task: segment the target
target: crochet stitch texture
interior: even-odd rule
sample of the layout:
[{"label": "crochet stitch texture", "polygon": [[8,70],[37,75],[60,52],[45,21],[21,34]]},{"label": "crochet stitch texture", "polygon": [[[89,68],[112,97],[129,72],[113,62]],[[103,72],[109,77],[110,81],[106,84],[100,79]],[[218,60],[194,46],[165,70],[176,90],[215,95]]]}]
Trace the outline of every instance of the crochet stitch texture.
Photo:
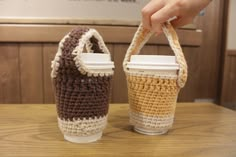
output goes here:
[{"label": "crochet stitch texture", "polygon": [[60,130],[62,131],[64,135],[77,136],[89,136],[101,132],[105,128],[107,121],[110,88],[113,71],[95,71],[87,68],[80,56],[86,49],[88,53],[105,53],[110,54],[104,43],[102,38],[96,30],[87,28],[78,27],[73,30],[63,38],[59,44],[58,51],[52,63],[52,70],[51,75],[54,87],[55,93],[58,117],[58,122]]},{"label": "crochet stitch texture", "polygon": [[179,69],[177,74],[170,74],[168,75],[156,72],[150,73],[135,72],[131,71],[127,68],[127,64],[129,61],[131,56],[139,53],[141,49],[149,39],[152,35],[154,33],[146,29],[141,24],[136,32],[132,41],[127,51],[125,58],[123,62],[123,67],[126,74],[128,87],[128,93],[130,108],[130,123],[136,127],[159,131],[161,132],[167,130],[172,127],[175,111],[178,94],[180,90],[184,86],[187,79],[187,65],[180,45],[178,39],[177,35],[175,31],[169,22],[163,23],[163,30],[176,57],[177,62],[179,65]]}]

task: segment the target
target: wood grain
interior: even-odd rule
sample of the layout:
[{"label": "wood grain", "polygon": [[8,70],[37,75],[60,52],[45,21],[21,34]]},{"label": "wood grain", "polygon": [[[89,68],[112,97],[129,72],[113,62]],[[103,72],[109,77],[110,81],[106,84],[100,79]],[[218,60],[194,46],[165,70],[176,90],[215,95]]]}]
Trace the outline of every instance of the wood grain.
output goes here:
[{"label": "wood grain", "polygon": [[188,67],[188,78],[186,84],[182,90],[180,91],[178,99],[179,102],[194,102],[195,99],[199,97],[199,85],[201,82],[201,80],[199,78],[201,72],[200,69],[199,65],[201,64],[201,57],[199,51],[200,48],[196,47],[191,47],[193,48],[187,47],[183,47],[183,51],[185,56]]},{"label": "wood grain", "polygon": [[177,105],[174,125],[167,134],[158,136],[146,136],[133,132],[132,128],[129,123],[128,116],[128,104],[114,104],[110,105],[108,124],[104,131],[102,139],[96,142],[88,144],[76,144],[65,141],[57,126],[55,105],[50,104],[40,105],[0,105],[0,151],[1,157],[29,157],[33,156],[38,157],[70,157],[75,156],[92,157],[107,157],[114,156],[119,157],[123,156],[136,157],[154,157],[158,156],[165,157],[227,157],[236,157],[236,114],[235,112],[213,104],[182,103]]},{"label": "wood grain", "polygon": [[19,53],[18,44],[0,44],[0,90],[0,103],[20,103],[21,101],[20,96],[20,92],[19,73],[19,67],[18,69],[19,62],[19,57],[18,59]]},{"label": "wood grain", "polygon": [[222,105],[229,108],[236,110],[236,94],[235,96],[236,88],[236,50],[227,50],[225,53],[225,61],[224,70],[222,87],[221,96],[221,105]]},{"label": "wood grain", "polygon": [[158,50],[158,46],[156,45],[146,45],[141,49],[139,54],[142,55],[157,55],[158,53],[157,54]]},{"label": "wood grain", "polygon": [[128,95],[127,91],[127,87],[126,78],[125,74],[123,70],[123,61],[124,57],[129,45],[125,44],[118,44],[114,45],[114,54],[115,70],[113,79],[112,94],[112,102],[120,103],[124,103],[128,102],[128,98],[127,95]]},{"label": "wood grain", "polygon": [[[190,71],[191,75],[188,80],[187,85],[180,94],[179,101],[189,101],[195,99],[218,99],[218,94],[221,86],[219,77],[221,74],[220,70],[221,62],[221,43],[222,15],[222,6],[225,2],[218,0],[214,0],[206,9],[205,16],[197,16],[196,25],[202,32],[194,30],[184,29],[178,29],[177,32],[182,46],[187,48],[190,60],[188,63],[190,67]],[[49,70],[46,64],[49,64],[50,57],[43,53],[43,57],[36,57],[35,54],[28,53],[25,57],[22,54],[18,60],[32,60],[25,62],[24,66],[32,70],[26,74],[23,70],[21,73],[21,66],[18,67],[19,71],[15,72],[20,76],[17,85],[14,75],[14,82],[9,76],[8,79],[1,77],[1,82],[5,82],[4,86],[8,88],[4,91],[11,91],[5,96],[6,92],[1,91],[0,102],[10,103],[17,102],[20,98],[15,93],[21,94],[21,90],[25,101],[30,103],[32,99],[41,102],[43,101],[47,103],[52,100],[51,87],[49,89],[50,83],[48,76]],[[64,24],[60,23],[50,24],[31,24],[28,20],[27,24],[0,24],[0,41],[2,45],[18,45],[32,43],[41,45],[39,49],[45,49],[41,46],[44,44],[49,45],[52,43],[58,42],[65,34],[73,28],[79,26],[76,24]],[[97,29],[107,43],[111,44],[114,51],[113,59],[117,62],[116,65],[117,70],[116,70],[113,82],[113,92],[112,96],[113,102],[127,102],[127,96],[125,92],[126,86],[125,76],[122,69],[122,63],[124,54],[137,28],[136,26],[122,26],[108,25],[104,26],[94,24],[82,25],[87,26]],[[167,55],[173,55],[168,45],[166,38],[163,34],[161,36],[153,37],[149,40],[148,45],[157,47],[158,54]],[[17,63],[13,61],[14,63],[9,62],[3,65],[11,65],[6,68],[8,72],[17,70],[11,67],[16,67]],[[41,69],[43,72],[36,77],[35,69]],[[8,48],[4,50],[7,53],[12,50]],[[156,48],[149,48],[151,53]],[[25,77],[22,85],[21,77]],[[31,90],[29,95],[25,93]],[[36,94],[38,98],[33,98]],[[26,82],[28,78],[30,82]],[[20,93],[16,91],[20,89]],[[232,95],[235,91],[231,91]],[[126,47],[122,48],[124,44]],[[145,52],[143,49],[141,53]],[[28,56],[33,55],[32,58]],[[199,56],[201,58],[194,58]]]},{"label": "wood grain", "polygon": [[227,55],[232,56],[236,56],[236,50],[227,50]]},{"label": "wood grain", "polygon": [[228,85],[227,94],[226,94],[228,98],[227,102],[227,106],[235,110],[236,110],[236,93],[235,95],[236,91],[236,54],[235,56],[231,56],[230,59],[230,67],[228,81],[227,80]]},{"label": "wood grain", "polygon": [[[203,38],[204,36],[203,37],[204,33],[203,35],[202,30],[190,31],[192,30],[185,30],[187,31],[183,32],[182,31],[178,33],[179,38],[181,35],[181,38],[179,39],[182,46],[183,45],[188,45],[192,43],[199,43],[201,46]],[[199,33],[196,33],[197,32]],[[186,44],[183,44],[184,43]]]},{"label": "wood grain", "polygon": [[43,87],[44,103],[55,103],[55,101],[53,89],[51,78],[50,76],[51,72],[51,62],[54,58],[57,51],[58,45],[59,44],[44,44],[43,47]]},{"label": "wood grain", "polygon": [[[198,16],[197,25],[198,28],[202,30],[203,34],[202,43],[199,51],[201,58],[201,62],[199,65],[201,72],[199,78],[200,80],[204,80],[199,83],[199,98],[204,98],[213,99],[217,100],[218,94],[219,84],[220,86],[219,79],[220,64],[221,56],[221,45],[222,45],[221,41],[221,37],[223,18],[222,5],[223,1],[219,0],[213,0],[208,6],[205,10],[205,15],[200,17],[201,16]],[[189,38],[191,38],[190,35]]]},{"label": "wood grain", "polygon": [[[111,59],[114,63],[114,45],[112,44],[107,44],[106,42],[106,45],[111,55]],[[112,101],[113,95],[114,94],[113,91],[114,77],[113,75],[111,86],[110,92],[110,96],[109,100],[110,98],[109,102],[112,103],[113,103],[113,99]],[[116,66],[113,70],[115,71]],[[115,63],[114,64],[115,66]]]},{"label": "wood grain", "polygon": [[107,44],[106,42],[106,45],[111,55],[111,58],[113,62],[114,60],[114,48],[113,44]]},{"label": "wood grain", "polygon": [[19,54],[20,64],[20,68],[21,76],[20,74],[21,90],[21,95],[22,103],[43,103],[43,67],[42,62],[43,64],[42,53],[42,45],[40,44],[21,44],[20,47]]},{"label": "wood grain", "polygon": [[165,55],[174,56],[174,54],[170,47],[168,46],[158,46],[158,55]]},{"label": "wood grain", "polygon": [[[63,36],[64,36],[75,27],[78,27],[78,25],[47,25],[19,24],[0,24],[0,42],[55,42],[59,42]],[[81,25],[83,26],[90,27],[95,29],[99,31],[103,38],[105,42],[118,43],[122,44],[124,43],[128,43],[132,40],[133,36],[137,29],[137,27],[117,26],[107,26],[85,25]],[[201,37],[202,32],[198,32],[195,30],[191,30],[179,29],[178,32],[181,43],[183,45],[200,46],[202,38]],[[157,37],[153,36],[148,43],[151,44],[168,44],[165,36],[162,34]],[[188,40],[194,36],[195,38],[191,40]],[[9,37],[9,33],[13,34]],[[185,34],[186,33],[185,37],[181,34]]]},{"label": "wood grain", "polygon": [[[6,23],[11,24],[9,23],[16,24],[36,24],[34,23],[41,24],[72,24],[76,25],[81,24],[85,24],[92,25],[90,24],[97,25],[103,25],[126,26],[138,26],[140,22],[138,19],[138,21],[122,20],[110,20],[106,19],[106,20],[101,19],[97,20],[89,19],[83,19],[65,18],[54,19],[50,18],[39,18],[41,19],[33,18],[6,18],[6,17],[0,19],[0,23]],[[192,24],[188,24],[188,25],[183,26],[180,28],[189,29],[196,29],[196,25]]]}]

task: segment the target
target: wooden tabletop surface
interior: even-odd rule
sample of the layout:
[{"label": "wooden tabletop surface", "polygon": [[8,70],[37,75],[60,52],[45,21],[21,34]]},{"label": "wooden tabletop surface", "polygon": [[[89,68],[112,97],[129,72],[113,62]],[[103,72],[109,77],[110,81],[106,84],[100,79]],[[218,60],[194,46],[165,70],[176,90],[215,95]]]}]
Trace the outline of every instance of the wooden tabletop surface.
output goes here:
[{"label": "wooden tabletop surface", "polygon": [[236,157],[236,112],[213,104],[183,103],[179,103],[177,106],[174,125],[172,129],[166,135],[152,136],[142,135],[132,131],[132,127],[128,123],[128,104],[110,104],[108,125],[104,132],[102,139],[94,143],[86,144],[76,144],[65,141],[57,126],[55,105],[51,104],[30,104],[26,105],[14,104],[0,105],[0,157],[10,156],[23,157],[45,156],[52,157],[93,156],[98,156],[102,157],[109,156],[114,157],[119,156],[136,157],[140,156],[145,157],[200,157]]}]

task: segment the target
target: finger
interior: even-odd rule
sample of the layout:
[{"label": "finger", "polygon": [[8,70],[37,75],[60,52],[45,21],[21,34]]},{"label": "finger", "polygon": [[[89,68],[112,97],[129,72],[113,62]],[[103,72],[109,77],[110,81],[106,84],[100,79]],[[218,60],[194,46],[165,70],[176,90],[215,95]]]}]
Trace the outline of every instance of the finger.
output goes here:
[{"label": "finger", "polygon": [[168,20],[169,19],[175,17],[173,16],[178,16],[179,12],[178,8],[171,7],[173,6],[171,5],[167,5],[151,16],[151,29],[156,32],[159,32],[161,29],[161,24]]},{"label": "finger", "polygon": [[158,36],[164,31],[160,30],[160,32],[156,32],[155,35],[156,36]]},{"label": "finger", "polygon": [[142,19],[143,27],[150,29],[151,29],[151,18],[152,14],[153,14],[159,10],[163,7],[164,7],[165,4],[164,1],[160,0],[159,1],[155,0],[153,0],[149,2],[142,10]]},{"label": "finger", "polygon": [[178,18],[172,21],[171,22],[172,26],[176,28],[181,27],[192,22],[193,20],[193,18],[189,17],[181,17],[183,18]]}]

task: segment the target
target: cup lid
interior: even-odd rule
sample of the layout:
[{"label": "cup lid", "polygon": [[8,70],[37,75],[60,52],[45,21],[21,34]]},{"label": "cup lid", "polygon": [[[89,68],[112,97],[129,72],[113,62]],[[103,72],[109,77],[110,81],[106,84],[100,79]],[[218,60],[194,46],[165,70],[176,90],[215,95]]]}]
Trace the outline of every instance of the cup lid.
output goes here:
[{"label": "cup lid", "polygon": [[135,69],[150,70],[177,70],[179,69],[179,65],[170,65],[172,66],[168,65],[136,65],[128,63],[127,66],[129,69]]},{"label": "cup lid", "polygon": [[156,55],[132,55],[130,61],[131,63],[146,64],[150,64],[154,65],[159,64],[165,64],[163,65],[168,64],[169,66],[169,64],[173,65],[171,64],[177,64],[176,59],[176,57],[174,56],[157,55]]},{"label": "cup lid", "polygon": [[130,60],[131,61],[127,63],[127,67],[131,69],[140,69],[145,70],[143,69],[150,70],[177,70],[179,69],[179,65],[176,63],[176,59],[175,56],[171,56],[157,55],[132,55]]},{"label": "cup lid", "polygon": [[110,58],[110,54],[104,54],[88,53],[82,53],[81,56],[81,58],[86,66],[90,69],[113,69],[114,67],[114,62],[112,62]]}]

